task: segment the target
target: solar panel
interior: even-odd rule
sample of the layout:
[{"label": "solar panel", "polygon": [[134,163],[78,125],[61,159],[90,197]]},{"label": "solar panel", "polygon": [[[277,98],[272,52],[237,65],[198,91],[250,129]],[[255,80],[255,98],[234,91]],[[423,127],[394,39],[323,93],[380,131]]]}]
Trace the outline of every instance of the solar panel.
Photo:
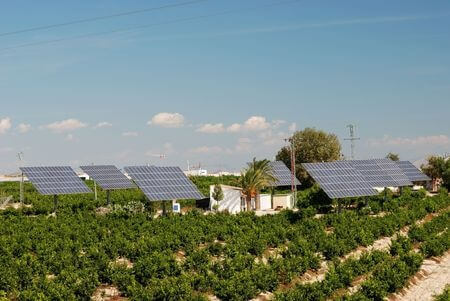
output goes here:
[{"label": "solar panel", "polygon": [[[275,186],[290,186],[292,183],[292,175],[290,169],[281,161],[272,161],[274,162],[270,162],[270,164],[273,170],[273,176],[278,180],[272,185]],[[301,184],[297,178],[295,176],[295,185],[299,185]]]},{"label": "solar panel", "polygon": [[91,165],[89,166],[81,166],[80,168],[92,178],[102,189],[107,190],[122,189],[135,188],[135,186],[116,166],[112,165]]},{"label": "solar panel", "polygon": [[190,181],[179,167],[167,167],[145,166],[134,166],[132,167],[125,167],[125,172],[134,180],[137,185],[144,193],[150,201],[174,200],[181,199],[203,199],[204,197],[198,190],[194,184]]},{"label": "solar panel", "polygon": [[355,160],[347,161],[364,176],[367,182],[371,184],[372,187],[387,187],[394,186],[392,187],[408,186],[412,185],[411,181],[408,178],[398,166],[395,162],[389,159],[371,159],[367,160]]},{"label": "solar panel", "polygon": [[328,196],[333,199],[338,198],[368,196],[377,195],[377,191],[365,180],[364,176],[347,161],[337,161],[335,162],[309,163],[303,163],[302,165],[310,175],[321,187]]},{"label": "solar panel", "polygon": [[409,179],[409,180],[413,182],[420,181],[429,181],[431,180],[428,176],[423,173],[415,166],[409,161],[399,161],[395,162],[399,167],[405,174]]},{"label": "solar panel", "polygon": [[71,167],[67,166],[57,166],[55,167],[20,167],[21,170],[31,182],[41,195],[47,195],[74,194],[81,193],[92,193],[91,189],[87,187],[85,183],[78,177]]}]

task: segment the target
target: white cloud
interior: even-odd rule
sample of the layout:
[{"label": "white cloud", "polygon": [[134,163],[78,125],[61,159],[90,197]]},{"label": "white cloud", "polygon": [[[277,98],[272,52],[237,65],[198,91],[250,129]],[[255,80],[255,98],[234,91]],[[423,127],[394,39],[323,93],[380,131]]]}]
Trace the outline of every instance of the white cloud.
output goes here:
[{"label": "white cloud", "polygon": [[419,136],[410,138],[402,137],[391,137],[387,135],[380,139],[369,139],[368,141],[370,146],[376,147],[377,146],[433,146],[437,146],[450,145],[450,138],[446,135]]},{"label": "white cloud", "polygon": [[284,120],[273,120],[271,123],[272,128],[277,128],[281,126],[287,122]]},{"label": "white cloud", "polygon": [[43,126],[43,127],[48,129],[56,133],[61,133],[75,130],[86,127],[87,125],[88,124],[82,122],[77,119],[70,118],[72,119],[70,119],[65,120],[56,122]]},{"label": "white cloud", "polygon": [[197,147],[190,150],[190,152],[194,153],[207,154],[221,153],[225,151],[220,147],[218,146],[199,146],[201,147]]},{"label": "white cloud", "polygon": [[136,132],[126,132],[122,133],[122,136],[127,137],[137,137],[138,135],[138,133]]},{"label": "white cloud", "polygon": [[173,144],[169,142],[165,142],[167,143],[164,143],[162,148],[158,148],[152,149],[146,152],[145,155],[151,157],[157,157],[164,158],[168,155],[175,153],[175,150]]},{"label": "white cloud", "polygon": [[102,121],[104,122],[100,122],[96,125],[95,126],[94,128],[101,128],[108,127],[112,127],[112,124],[110,122]]},{"label": "white cloud", "polygon": [[293,124],[292,122],[288,129],[290,133],[291,131],[292,133],[296,131],[297,127],[297,125],[294,121]]},{"label": "white cloud", "polygon": [[29,124],[22,123],[17,126],[17,131],[18,129],[19,133],[26,133],[30,131],[31,129],[31,125]]},{"label": "white cloud", "polygon": [[185,120],[184,116],[179,113],[173,113],[161,112],[163,113],[159,113],[152,117],[152,119],[146,124],[157,126],[169,128],[175,128],[182,127],[184,124]]},{"label": "white cloud", "polygon": [[236,123],[235,123],[231,125],[226,129],[227,131],[228,132],[235,133],[240,131],[242,127],[240,124]]},{"label": "white cloud", "polygon": [[262,139],[262,143],[265,145],[272,146],[276,145],[281,146],[285,143],[284,140],[288,135],[285,133],[280,131],[275,133],[271,130],[266,131],[262,132],[257,136],[261,139]]},{"label": "white cloud", "polygon": [[244,128],[245,129],[249,131],[259,131],[264,130],[270,128],[270,123],[267,122],[265,117],[259,116],[252,116],[246,121],[245,122],[243,126]]},{"label": "white cloud", "polygon": [[199,127],[196,131],[199,132],[211,134],[221,133],[225,131],[225,128],[223,124],[222,123],[218,123],[216,124],[205,124]]},{"label": "white cloud", "polygon": [[252,147],[252,140],[249,138],[240,138],[239,137],[238,142],[235,147],[235,150],[238,152],[250,152]]},{"label": "white cloud", "polygon": [[0,134],[5,134],[12,126],[11,119],[9,117],[5,117],[7,118],[0,119]]},{"label": "white cloud", "polygon": [[74,139],[74,135],[72,134],[68,134],[65,138],[66,141],[73,141]]},{"label": "white cloud", "polygon": [[281,120],[275,120],[272,124],[267,121],[265,117],[259,116],[252,116],[246,120],[243,124],[235,123],[229,126],[226,130],[227,132],[234,133],[246,131],[260,131],[268,129],[272,127],[278,127],[285,122]]}]

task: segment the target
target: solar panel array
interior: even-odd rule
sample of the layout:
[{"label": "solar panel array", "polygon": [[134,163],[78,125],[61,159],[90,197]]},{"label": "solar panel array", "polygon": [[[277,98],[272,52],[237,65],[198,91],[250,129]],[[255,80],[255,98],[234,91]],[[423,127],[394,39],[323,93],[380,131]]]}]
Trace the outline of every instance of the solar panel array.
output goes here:
[{"label": "solar panel array", "polygon": [[[281,161],[272,161],[274,162],[270,162],[270,164],[273,170],[273,175],[277,180],[274,184],[273,186],[290,186],[292,183],[292,175],[290,169]],[[295,176],[295,185],[299,185],[301,184],[297,178]]]},{"label": "solar panel array", "polygon": [[377,191],[369,184],[361,173],[356,169],[352,165],[349,161],[337,161],[335,162],[311,163],[303,163],[302,165],[311,176],[316,180],[327,195],[331,198],[337,198],[352,197],[376,195]]},{"label": "solar panel array", "polygon": [[91,165],[89,166],[81,166],[80,168],[92,178],[102,189],[107,190],[122,189],[135,188],[135,186],[116,166],[112,165]]},{"label": "solar panel array", "polygon": [[56,166],[54,167],[20,167],[21,170],[31,182],[40,194],[47,195],[73,194],[82,193],[92,193],[91,189],[87,187],[85,183],[78,177],[71,167],[67,166]]},{"label": "solar panel array", "polygon": [[413,185],[409,179],[398,166],[395,162],[389,159],[371,159],[369,160],[353,160],[349,161],[355,169],[357,169],[365,178],[367,182],[371,184],[372,187],[388,187],[392,186],[395,187],[408,186]]},{"label": "solar panel array", "polygon": [[194,184],[190,181],[179,167],[167,167],[145,166],[124,167],[125,172],[134,180],[137,185],[144,193],[150,201],[174,200],[179,199],[203,199],[204,197],[198,190]]},{"label": "solar panel array", "polygon": [[404,173],[409,179],[409,180],[413,182],[420,181],[429,181],[431,180],[428,176],[424,174],[415,166],[409,161],[399,161],[395,162],[398,166]]}]

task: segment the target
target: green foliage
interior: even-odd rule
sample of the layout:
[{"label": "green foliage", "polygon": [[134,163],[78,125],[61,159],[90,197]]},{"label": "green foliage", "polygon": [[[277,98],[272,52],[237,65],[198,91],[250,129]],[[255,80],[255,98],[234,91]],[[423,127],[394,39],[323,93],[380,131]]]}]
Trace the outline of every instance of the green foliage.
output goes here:
[{"label": "green foliage", "polygon": [[386,156],[385,158],[389,159],[393,161],[399,161],[400,159],[399,154],[391,152],[389,152]]},{"label": "green foliage", "polygon": [[[130,300],[203,300],[207,292],[226,300],[248,300],[265,291],[273,291],[310,269],[319,269],[319,254],[324,254],[330,259],[345,254],[361,245],[369,244],[379,237],[386,236],[426,215],[450,205],[450,199],[445,195],[422,199],[413,194],[390,201],[398,201],[399,206],[386,206],[389,214],[375,217],[357,211],[326,215],[319,219],[313,217],[317,210],[311,206],[295,212],[286,210],[274,215],[259,217],[252,213],[233,215],[222,213],[206,215],[193,211],[183,215],[153,219],[142,207],[142,194],[133,190],[114,193],[111,214],[97,215],[94,209],[105,204],[104,191],[99,191],[100,198],[95,202],[91,196],[62,196],[56,218],[46,217],[52,209],[52,198],[40,196],[27,187],[27,201],[33,204],[32,208],[0,211],[0,298],[23,300],[89,300],[94,290],[102,283],[113,284]],[[329,296],[337,289],[346,287],[351,279],[373,270],[390,254],[374,252],[355,261],[335,262],[323,284],[306,285],[279,296],[288,300],[315,300]],[[423,225],[427,246],[423,254],[438,254],[442,248],[436,245],[432,238],[442,244],[445,237],[439,224],[433,226]],[[118,257],[125,257],[134,264],[131,268],[113,264]],[[402,242],[397,252],[404,262],[408,262],[406,248]],[[441,224],[448,224],[448,220],[441,219]],[[12,189],[9,184],[1,188]]]},{"label": "green foliage", "polygon": [[432,179],[437,179],[439,178],[443,180],[443,187],[450,189],[450,159],[439,156],[431,156],[427,159],[427,163],[421,166],[422,171]]},{"label": "green foliage", "polygon": [[437,296],[436,295],[434,301],[449,301],[450,299],[450,285],[447,285],[447,286],[443,293]]},{"label": "green foliage", "polygon": [[[301,165],[301,163],[312,162],[325,162],[339,160],[341,156],[341,145],[336,135],[312,128],[305,128],[304,130],[295,132],[293,136],[295,149],[296,176],[299,179],[303,186],[307,187],[312,186],[313,182]],[[291,162],[290,147],[283,147],[276,156],[276,160],[282,160],[287,166],[291,166]]]}]

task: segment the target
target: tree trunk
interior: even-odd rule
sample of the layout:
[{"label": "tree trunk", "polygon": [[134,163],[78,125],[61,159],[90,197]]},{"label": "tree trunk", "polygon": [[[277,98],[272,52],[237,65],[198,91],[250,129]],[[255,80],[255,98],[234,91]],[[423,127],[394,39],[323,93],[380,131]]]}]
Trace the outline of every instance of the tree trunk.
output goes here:
[{"label": "tree trunk", "polygon": [[246,211],[251,211],[252,207],[251,209],[251,195],[247,195],[246,198]]},{"label": "tree trunk", "polygon": [[255,208],[256,210],[260,210],[261,206],[260,205],[260,194],[258,194],[260,193],[256,194],[255,199]]}]

